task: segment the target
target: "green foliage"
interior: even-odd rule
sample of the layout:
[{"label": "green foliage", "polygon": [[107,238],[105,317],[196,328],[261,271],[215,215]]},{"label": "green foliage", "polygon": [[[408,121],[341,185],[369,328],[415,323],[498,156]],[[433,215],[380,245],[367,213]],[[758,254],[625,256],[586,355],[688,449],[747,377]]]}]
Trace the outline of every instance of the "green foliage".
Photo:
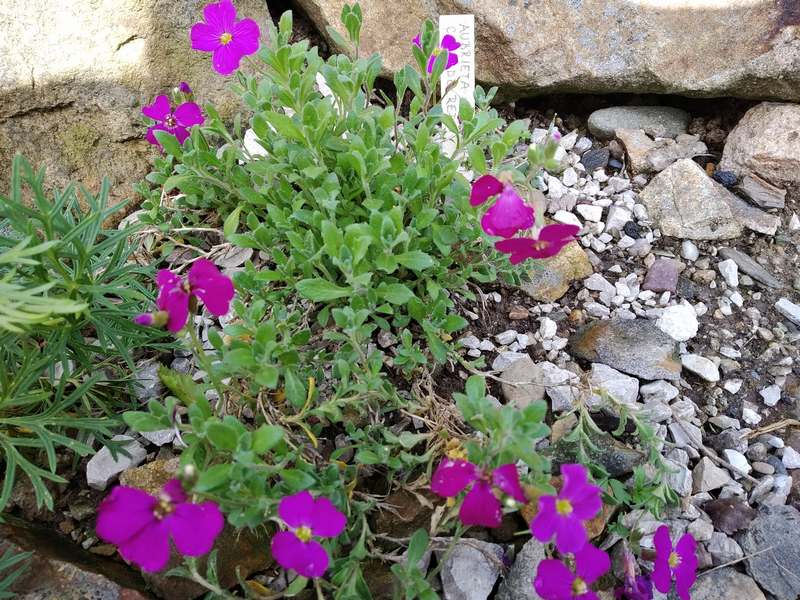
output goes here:
[{"label": "green foliage", "polygon": [[146,296],[139,279],[152,276],[151,269],[138,267],[128,262],[134,250],[128,238],[132,230],[106,229],[103,224],[117,209],[108,207],[108,188],[105,184],[96,196],[82,190],[82,204],[73,186],[52,193],[52,198],[45,192],[43,171],[34,172],[27,161],[18,155],[13,163],[9,197],[0,197],[0,227],[8,233],[0,238],[0,445],[5,472],[0,493],[0,510],[6,505],[19,472],[30,478],[38,503],[52,509],[52,498],[45,482],[66,482],[56,471],[58,451],[69,450],[82,456],[92,453],[89,437],[107,441],[126,388],[124,362],[132,366],[131,348],[151,346],[158,334],[133,325],[131,318]]},{"label": "green foliage", "polygon": [[16,580],[28,570],[29,566],[26,561],[30,558],[32,552],[17,552],[7,549],[0,557],[0,599],[14,598],[16,594],[10,590]]}]

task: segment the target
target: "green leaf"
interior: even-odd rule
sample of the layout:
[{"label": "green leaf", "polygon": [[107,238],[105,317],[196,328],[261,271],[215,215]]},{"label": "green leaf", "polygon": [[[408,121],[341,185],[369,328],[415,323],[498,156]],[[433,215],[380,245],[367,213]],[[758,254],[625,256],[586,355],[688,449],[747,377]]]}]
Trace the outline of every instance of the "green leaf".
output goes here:
[{"label": "green leaf", "polygon": [[267,452],[277,445],[283,438],[284,432],[282,428],[277,426],[263,425],[252,433],[252,450],[258,454],[262,454]]},{"label": "green leaf", "polygon": [[176,396],[186,407],[190,406],[197,401],[204,399],[203,391],[200,385],[193,381],[190,375],[178,372],[170,369],[162,365],[159,369],[158,373],[161,380],[174,396]]},{"label": "green leaf", "polygon": [[161,145],[165,152],[178,158],[182,157],[182,148],[176,137],[172,134],[162,130],[155,130],[154,135]]},{"label": "green leaf", "polygon": [[418,250],[403,253],[396,256],[397,262],[403,266],[418,271],[430,268],[434,263],[433,258],[427,253]]},{"label": "green leaf", "polygon": [[263,114],[268,123],[274,127],[277,133],[287,138],[300,142],[306,142],[302,131],[293,120],[292,118],[284,114],[273,111],[269,111]]},{"label": "green leaf", "polygon": [[452,333],[459,330],[464,328],[468,325],[468,321],[464,318],[459,315],[452,314],[447,316],[443,325],[443,329],[448,333]]},{"label": "green leaf", "polygon": [[238,437],[237,433],[232,427],[220,422],[211,422],[206,425],[206,435],[213,445],[219,449],[224,450],[232,451],[236,449],[238,441]]},{"label": "green leaf", "polygon": [[393,304],[401,305],[406,303],[415,296],[412,290],[400,283],[395,283],[382,286],[377,290],[380,297]]},{"label": "green leaf", "polygon": [[296,287],[297,292],[302,296],[310,300],[317,302],[321,302],[333,300],[350,296],[353,290],[349,287],[342,287],[328,281],[317,278],[315,279],[305,279],[297,282]]},{"label": "green leaf", "polygon": [[210,491],[220,487],[228,483],[234,465],[230,464],[217,464],[200,473],[197,484],[194,489],[199,492]]},{"label": "green leaf", "polygon": [[285,390],[287,399],[295,408],[302,408],[306,401],[307,392],[304,384],[291,368],[287,370],[284,376],[285,380]]},{"label": "green leaf", "polygon": [[138,432],[149,432],[163,430],[169,428],[170,424],[168,418],[160,418],[147,412],[137,411],[129,411],[122,414],[123,421],[130,427]]},{"label": "green leaf", "polygon": [[239,205],[225,218],[223,226],[223,233],[226,238],[230,238],[231,235],[235,234],[238,228],[240,215],[243,206]]}]

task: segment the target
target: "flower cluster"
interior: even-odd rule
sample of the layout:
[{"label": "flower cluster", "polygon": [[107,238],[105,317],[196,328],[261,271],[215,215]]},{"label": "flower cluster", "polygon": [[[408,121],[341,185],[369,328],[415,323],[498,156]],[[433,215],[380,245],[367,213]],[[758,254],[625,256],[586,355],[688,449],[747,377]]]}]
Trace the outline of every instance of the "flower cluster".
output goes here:
[{"label": "flower cluster", "polygon": [[[173,479],[166,484],[158,498],[136,488],[117,486],[99,507],[96,529],[99,538],[118,546],[122,557],[149,572],[160,571],[168,564],[170,555],[170,537],[181,555],[195,557],[208,553],[224,526],[224,518],[215,502],[192,503],[188,499],[179,480]],[[346,517],[325,497],[314,499],[308,491],[282,498],[277,513],[291,530],[279,532],[272,538],[271,551],[276,560],[283,568],[295,570],[301,576],[314,578],[323,576],[329,565],[329,557],[325,549],[312,536],[332,538],[338,536],[346,527]]]},{"label": "flower cluster", "polygon": [[99,537],[109,543],[117,545],[123,558],[138,565],[145,571],[154,572],[163,569],[170,559],[170,537],[180,553],[187,556],[199,556],[209,552],[224,525],[224,517],[214,502],[191,503],[188,499],[179,480],[173,479],[166,484],[158,498],[136,488],[117,486],[98,508],[96,531]]},{"label": "flower cluster", "polygon": [[502,519],[502,506],[496,494],[503,494],[517,502],[526,503],[526,497],[521,487],[516,466],[512,464],[503,465],[489,472],[465,460],[445,458],[438,466],[432,477],[431,490],[438,495],[449,498],[456,497],[469,486],[470,488],[461,505],[459,516],[464,525],[476,525],[488,527],[498,527]]},{"label": "flower cluster", "polygon": [[[448,34],[443,37],[440,44],[433,51],[428,60],[427,67],[427,72],[432,74],[437,57],[444,52],[447,56],[447,60],[445,66],[445,71],[458,64],[458,55],[454,52],[461,47],[461,44],[456,40],[454,36]],[[413,40],[415,46],[422,47],[419,33]]]},{"label": "flower cluster", "polygon": [[222,274],[212,262],[206,259],[199,259],[190,268],[187,280],[169,270],[163,269],[157,273],[157,284],[159,288],[159,295],[156,303],[158,310],[153,313],[140,314],[134,319],[137,324],[163,327],[165,324],[170,332],[180,331],[186,324],[189,316],[190,306],[194,299],[201,300],[212,314],[219,316],[227,314],[234,292],[233,282],[228,277]]},{"label": "flower cluster", "polygon": [[[471,206],[479,206],[496,195],[496,199],[480,220],[482,227],[488,235],[506,238],[495,242],[495,248],[499,251],[510,255],[510,262],[515,265],[529,258],[540,259],[551,257],[559,253],[564,246],[575,239],[580,230],[578,226],[562,224],[547,225],[542,227],[536,224],[536,211],[521,198],[508,180],[504,181],[488,174],[477,179],[473,184],[470,197]],[[533,231],[530,237],[513,237],[518,233],[529,229]]]}]

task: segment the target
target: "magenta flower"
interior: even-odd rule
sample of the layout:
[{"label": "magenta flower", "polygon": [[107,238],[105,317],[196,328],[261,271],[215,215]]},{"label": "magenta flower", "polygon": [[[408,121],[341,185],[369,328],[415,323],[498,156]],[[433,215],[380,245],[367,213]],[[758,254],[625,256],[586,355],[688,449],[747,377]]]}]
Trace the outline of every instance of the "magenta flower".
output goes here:
[{"label": "magenta flower", "polygon": [[673,550],[669,528],[664,524],[655,532],[654,541],[656,556],[652,578],[656,590],[663,593],[668,593],[671,588],[672,579],[674,578],[676,591],[681,600],[690,600],[689,591],[695,581],[698,564],[696,553],[696,542],[691,534],[683,534]]},{"label": "magenta flower", "polygon": [[649,577],[640,575],[633,578],[629,577],[625,578],[623,586],[615,590],[615,600],[653,600],[653,585]]},{"label": "magenta flower", "polygon": [[156,130],[165,131],[175,136],[182,145],[189,136],[189,128],[195,125],[201,125],[205,122],[200,107],[191,101],[183,103],[173,110],[168,95],[158,95],[152,104],[142,108],[141,113],[157,122],[148,128],[146,138],[153,145],[161,146],[154,134]]},{"label": "magenta flower", "polygon": [[533,585],[536,592],[543,600],[599,600],[598,596],[589,587],[598,579],[609,570],[611,563],[609,556],[604,552],[589,544],[585,544],[580,550],[575,553],[575,574],[560,561],[555,559],[547,559],[540,562]]},{"label": "magenta flower", "polygon": [[510,255],[510,263],[518,264],[528,259],[543,259],[557,255],[566,245],[574,240],[576,235],[580,232],[580,228],[574,225],[558,224],[544,226],[536,238],[523,237],[500,240],[495,243],[495,248],[499,251]]},{"label": "magenta flower", "polygon": [[527,499],[520,485],[516,466],[512,464],[503,465],[493,470],[490,475],[466,460],[444,458],[432,476],[431,490],[442,497],[455,497],[471,484],[474,484],[466,495],[461,505],[459,515],[462,522],[466,525],[478,525],[488,527],[498,527],[502,519],[502,506],[494,492],[493,488],[521,503],[525,503]]},{"label": "magenta flower", "polygon": [[271,548],[274,559],[285,569],[291,569],[304,577],[314,578],[323,576],[329,566],[329,557],[324,547],[311,536],[330,538],[338,536],[346,527],[346,517],[325,497],[314,499],[308,490],[290,496],[285,497],[279,502],[278,513],[280,517],[291,530],[278,532],[272,539]]},{"label": "magenta flower", "polygon": [[191,95],[193,92],[191,88],[187,82],[183,81],[179,84],[179,91],[187,95]]},{"label": "magenta flower", "polygon": [[588,542],[588,535],[583,523],[595,517],[602,508],[601,488],[588,482],[587,471],[585,467],[579,464],[566,464],[561,466],[561,471],[564,481],[561,490],[557,496],[546,495],[539,498],[539,510],[531,524],[531,530],[534,537],[543,543],[548,541],[555,535],[555,543],[559,552],[566,553],[579,551]]},{"label": "magenta flower", "polygon": [[212,65],[215,70],[222,75],[228,75],[239,68],[242,57],[255,53],[259,47],[260,32],[257,23],[252,19],[237,20],[236,9],[230,0],[220,0],[219,2],[206,5],[203,11],[205,22],[196,23],[190,31],[191,47],[196,50],[212,52]]},{"label": "magenta flower", "polygon": [[[434,65],[439,54],[444,52],[447,53],[447,61],[445,67],[445,71],[458,64],[458,57],[455,51],[461,46],[452,35],[447,34],[443,37],[440,45],[435,48],[428,61],[427,68],[427,73],[432,73]],[[412,41],[417,46],[421,48],[421,42],[419,33]]]},{"label": "magenta flower", "polygon": [[534,210],[519,196],[511,185],[505,184],[491,175],[484,175],[473,183],[470,198],[471,206],[478,206],[493,196],[500,194],[492,207],[485,214],[480,222],[486,234],[508,238],[514,235],[519,231],[532,227],[534,223]]},{"label": "magenta flower", "polygon": [[187,282],[182,277],[166,269],[160,270],[157,275],[157,284],[159,288],[159,295],[156,302],[158,311],[151,314],[139,314],[134,320],[137,324],[151,326],[167,326],[168,331],[175,332],[180,331],[188,321],[190,298],[195,297],[203,302],[211,313],[218,316],[226,315],[235,292],[232,281],[220,272],[212,262],[201,258],[195,262],[189,271]]},{"label": "magenta flower", "polygon": [[137,488],[118,486],[99,505],[96,529],[98,536],[107,542],[118,546],[121,556],[126,560],[136,564],[146,571],[153,572],[163,569],[169,561],[171,538],[180,554],[190,556],[200,556],[209,552],[224,525],[224,518],[215,502],[207,501],[197,504],[189,502],[179,481],[173,478],[164,487],[159,497],[155,497]]}]

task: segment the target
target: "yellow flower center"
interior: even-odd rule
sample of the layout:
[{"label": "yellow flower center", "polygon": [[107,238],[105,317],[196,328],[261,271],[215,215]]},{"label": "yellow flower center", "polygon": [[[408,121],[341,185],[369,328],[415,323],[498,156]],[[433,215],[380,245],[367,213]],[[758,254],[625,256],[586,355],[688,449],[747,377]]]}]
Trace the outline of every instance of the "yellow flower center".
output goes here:
[{"label": "yellow flower center", "polygon": [[222,45],[226,45],[230,43],[232,41],[233,37],[231,33],[226,32],[221,35],[219,40]]},{"label": "yellow flower center", "polygon": [[310,528],[305,526],[301,526],[295,530],[295,534],[300,540],[304,542],[308,542],[312,537],[312,532]]},{"label": "yellow flower center", "polygon": [[681,561],[681,557],[675,552],[673,551],[670,555],[668,561],[669,566],[674,569],[675,568],[680,565]]},{"label": "yellow flower center", "polygon": [[569,500],[563,499],[559,499],[556,503],[556,511],[559,515],[566,516],[571,515],[573,508]]},{"label": "yellow flower center", "polygon": [[574,596],[579,596],[588,593],[588,587],[584,580],[576,576],[572,583],[572,592]]},{"label": "yellow flower center", "polygon": [[549,246],[549,242],[545,241],[537,240],[532,244],[534,249],[540,251],[547,249]]},{"label": "yellow flower center", "polygon": [[160,520],[174,511],[174,507],[168,498],[162,496],[159,501],[157,505],[153,508],[153,513],[156,519]]}]

